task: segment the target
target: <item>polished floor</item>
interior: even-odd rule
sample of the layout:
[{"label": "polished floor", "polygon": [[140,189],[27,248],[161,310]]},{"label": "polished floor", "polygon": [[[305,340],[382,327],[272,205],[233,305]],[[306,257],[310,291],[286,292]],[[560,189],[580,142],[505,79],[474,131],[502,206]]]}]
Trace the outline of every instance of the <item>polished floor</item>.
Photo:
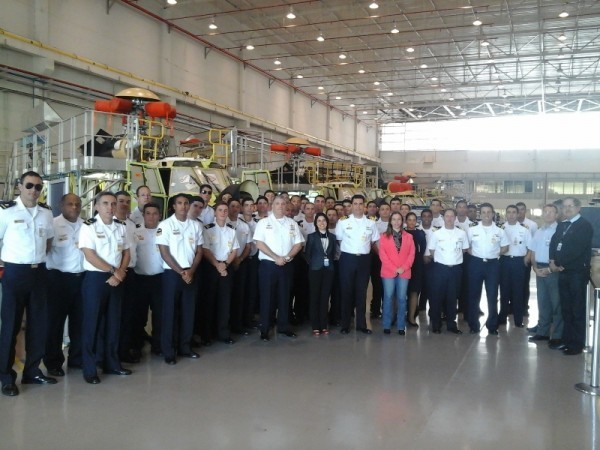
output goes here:
[{"label": "polished floor", "polygon": [[[409,330],[407,336],[383,335],[380,321],[373,321],[374,335],[353,334],[312,337],[308,328],[299,328],[297,340],[278,336],[268,343],[261,342],[256,334],[239,339],[235,345],[217,344],[203,351],[200,360],[180,360],[176,366],[167,366],[160,358],[147,356],[141,364],[130,366],[135,372],[129,377],[103,376],[101,385],[86,385],[79,371],[70,372],[54,386],[22,386],[19,397],[0,397],[0,449],[312,449],[558,449],[600,449],[600,399],[574,390],[575,382],[589,382],[589,354],[566,356],[543,345],[527,343],[527,330],[502,326],[500,336],[433,334],[428,331],[426,314],[421,314],[419,330]],[[538,313],[533,307],[529,322],[534,323]]]}]

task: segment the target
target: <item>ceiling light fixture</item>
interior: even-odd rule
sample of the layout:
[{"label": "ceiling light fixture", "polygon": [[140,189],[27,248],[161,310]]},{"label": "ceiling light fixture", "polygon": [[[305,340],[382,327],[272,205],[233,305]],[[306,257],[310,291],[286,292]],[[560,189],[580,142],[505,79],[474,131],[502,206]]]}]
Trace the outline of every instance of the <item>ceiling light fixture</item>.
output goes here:
[{"label": "ceiling light fixture", "polygon": [[416,50],[412,47],[408,47],[406,50],[406,52],[411,53],[412,53]]},{"label": "ceiling light fixture", "polygon": [[455,100],[454,97],[449,97],[449,99],[448,100],[452,102],[453,101]]},{"label": "ceiling light fixture", "polygon": [[368,114],[368,111],[362,111],[362,113],[363,115]]},{"label": "ceiling light fixture", "polygon": [[428,67],[427,64],[421,64],[420,67],[422,69],[426,69]]},{"label": "ceiling light fixture", "polygon": [[358,72],[360,74],[364,74],[365,72],[365,70],[363,69],[359,69]]},{"label": "ceiling light fixture", "polygon": [[558,37],[558,40],[562,42],[567,40],[567,36],[563,33]]},{"label": "ceiling light fixture", "polygon": [[215,22],[215,18],[213,17],[210,24],[209,25],[209,29],[214,30],[216,30],[218,27]]},{"label": "ceiling light fixture", "polygon": [[486,47],[490,45],[490,42],[486,40],[484,40],[481,42],[481,46]]},{"label": "ceiling light fixture", "polygon": [[336,96],[335,98],[336,100],[340,100],[343,98],[340,96]]},{"label": "ceiling light fixture", "polygon": [[441,88],[441,92],[447,92],[447,89],[445,88]]},{"label": "ceiling light fixture", "polygon": [[167,4],[171,5],[175,5],[177,4],[177,0],[167,0]]},{"label": "ceiling light fixture", "polygon": [[323,42],[325,39],[321,31],[316,39],[318,40],[316,41]]},{"label": "ceiling light fixture", "polygon": [[567,18],[569,15],[569,13],[565,10],[561,12],[558,16],[558,17],[563,18]]},{"label": "ceiling light fixture", "polygon": [[439,79],[435,76],[434,76],[429,79],[432,81],[436,81]]},{"label": "ceiling light fixture", "polygon": [[324,90],[324,87],[322,86],[318,86],[318,90]]},{"label": "ceiling light fixture", "polygon": [[397,27],[396,22],[394,22],[393,27],[390,32],[390,33],[395,34],[399,33],[399,29]]},{"label": "ceiling light fixture", "polygon": [[253,44],[249,42],[248,44],[247,42],[246,49],[249,50],[254,50],[255,48]]},{"label": "ceiling light fixture", "polygon": [[372,9],[377,9],[379,8],[379,4],[378,6],[377,2],[374,1],[370,3],[369,8]]},{"label": "ceiling light fixture", "polygon": [[274,61],[275,66],[276,65],[280,65],[282,64],[280,60],[278,59],[280,58],[276,58]]},{"label": "ceiling light fixture", "polygon": [[338,58],[343,60],[347,58],[347,55],[343,52],[341,52],[338,57]]},{"label": "ceiling light fixture", "polygon": [[392,96],[395,95],[391,92],[389,92],[385,94],[388,96]]},{"label": "ceiling light fixture", "polygon": [[402,105],[406,102],[403,101],[400,101],[399,104]]},{"label": "ceiling light fixture", "polygon": [[288,19],[292,20],[296,18],[296,16],[293,11],[293,9],[294,8],[290,7],[289,11],[286,16]]},{"label": "ceiling light fixture", "polygon": [[473,25],[476,26],[480,26],[482,25],[482,21],[478,18],[477,18],[473,21]]},{"label": "ceiling light fixture", "polygon": [[302,79],[303,77],[303,75],[299,74],[295,77],[298,79]]},{"label": "ceiling light fixture", "polygon": [[373,84],[377,86],[381,84],[380,83],[379,81],[375,81]]},{"label": "ceiling light fixture", "polygon": [[350,104],[349,106],[353,108],[355,107],[355,104]]}]

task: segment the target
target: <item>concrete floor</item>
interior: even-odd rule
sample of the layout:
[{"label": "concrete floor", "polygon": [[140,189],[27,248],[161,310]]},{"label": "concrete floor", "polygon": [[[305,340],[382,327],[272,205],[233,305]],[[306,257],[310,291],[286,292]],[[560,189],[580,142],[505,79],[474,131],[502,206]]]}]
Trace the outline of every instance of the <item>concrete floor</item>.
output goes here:
[{"label": "concrete floor", "polygon": [[[373,323],[374,335],[353,334],[312,337],[308,327],[299,329],[297,340],[277,336],[269,343],[260,342],[257,334],[239,339],[235,345],[217,344],[203,351],[200,360],[180,360],[176,366],[167,366],[161,358],[147,356],[141,364],[130,366],[135,372],[129,377],[101,376],[103,383],[94,386],[84,383],[80,371],[70,372],[54,386],[20,386],[21,396],[0,398],[0,449],[13,449],[334,449],[341,448],[364,449],[600,449],[600,399],[577,392],[573,387],[576,382],[589,382],[589,355],[566,356],[544,345],[529,344],[526,329],[500,327],[500,337],[488,336],[484,330],[479,336],[433,335],[428,331],[426,314],[421,314],[419,330],[409,330],[406,337],[382,334],[380,320]],[[533,308],[531,323],[538,317]]]}]

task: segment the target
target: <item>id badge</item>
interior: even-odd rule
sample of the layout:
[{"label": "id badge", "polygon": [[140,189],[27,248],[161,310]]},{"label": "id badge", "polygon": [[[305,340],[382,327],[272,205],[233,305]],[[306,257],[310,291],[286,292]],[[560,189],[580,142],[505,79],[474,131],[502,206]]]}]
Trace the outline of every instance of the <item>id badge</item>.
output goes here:
[{"label": "id badge", "polygon": [[562,242],[559,242],[557,246],[557,250],[556,248],[557,251],[561,251],[562,246]]},{"label": "id badge", "polygon": [[330,263],[328,258],[326,256],[324,259],[324,267],[329,267],[329,265]]}]

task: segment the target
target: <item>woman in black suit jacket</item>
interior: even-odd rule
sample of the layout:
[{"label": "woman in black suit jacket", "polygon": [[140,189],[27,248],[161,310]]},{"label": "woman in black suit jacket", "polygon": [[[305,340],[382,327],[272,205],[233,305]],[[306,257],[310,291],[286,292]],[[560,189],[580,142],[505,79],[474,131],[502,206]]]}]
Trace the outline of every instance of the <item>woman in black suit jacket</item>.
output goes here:
[{"label": "woman in black suit jacket", "polygon": [[336,238],[334,234],[328,231],[329,222],[327,216],[323,213],[317,213],[314,222],[316,231],[308,235],[305,247],[305,254],[309,267],[310,316],[311,323],[314,337],[324,333],[326,336],[329,332],[327,327],[328,321],[327,313],[328,315],[329,298],[331,293],[334,276],[334,268],[333,263],[336,246]]}]

